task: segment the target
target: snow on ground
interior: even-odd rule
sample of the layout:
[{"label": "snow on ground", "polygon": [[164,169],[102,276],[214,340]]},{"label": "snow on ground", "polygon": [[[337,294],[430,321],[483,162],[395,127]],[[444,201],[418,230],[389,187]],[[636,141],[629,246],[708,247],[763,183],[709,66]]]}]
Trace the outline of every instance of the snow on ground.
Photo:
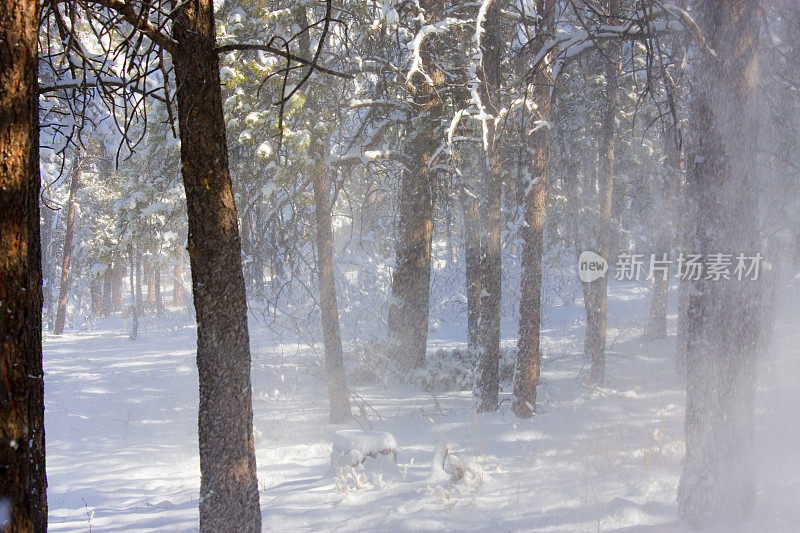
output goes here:
[{"label": "snow on ground", "polygon": [[[633,285],[616,285],[610,302],[607,385],[594,391],[583,386],[578,375],[588,367],[582,353],[582,306],[553,307],[545,323],[543,372],[538,416],[521,422],[509,410],[509,390],[504,390],[499,413],[476,414],[468,391],[432,394],[407,386],[356,386],[356,410],[367,415],[348,428],[390,432],[399,445],[396,465],[388,455],[368,458],[360,468],[331,469],[331,437],[336,428],[327,423],[327,396],[318,373],[318,356],[306,346],[274,341],[254,324],[251,330],[253,357],[254,421],[264,530],[288,531],[352,530],[369,531],[604,531],[626,528],[653,531],[680,531],[675,498],[683,452],[683,393],[674,371],[674,339],[644,343],[641,328],[647,315],[648,292]],[[123,324],[105,324],[94,331],[44,337],[48,492],[51,531],[196,531],[199,479],[196,430],[197,378],[193,351],[195,328],[161,321],[145,324],[139,341],[129,341]],[[781,309],[778,339],[762,363],[762,385],[758,401],[760,458],[758,516],[744,531],[788,531],[800,526],[800,458],[796,409],[800,403],[800,334],[797,330],[797,305]],[[459,328],[444,325],[430,342],[431,349],[461,347]],[[432,460],[441,461],[445,450],[466,474],[458,481],[443,475]],[[797,279],[786,302],[800,295]],[[513,325],[508,325],[506,342],[513,344]]]}]

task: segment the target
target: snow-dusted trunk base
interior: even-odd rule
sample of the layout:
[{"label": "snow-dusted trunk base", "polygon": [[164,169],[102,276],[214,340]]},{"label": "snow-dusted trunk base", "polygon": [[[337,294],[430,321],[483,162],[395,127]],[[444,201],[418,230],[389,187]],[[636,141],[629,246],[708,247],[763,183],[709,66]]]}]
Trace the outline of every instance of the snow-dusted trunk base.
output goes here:
[{"label": "snow-dusted trunk base", "polygon": [[[759,350],[761,313],[760,282],[733,278],[729,280],[699,280],[692,283],[688,306],[687,395],[685,430],[686,434],[686,455],[678,495],[680,514],[693,526],[740,523],[752,510],[755,496],[753,429],[756,356]],[[709,37],[708,44],[716,53],[716,58],[705,52],[700,58],[693,86],[692,124],[696,151],[689,160],[688,188],[696,207],[694,231],[695,252],[708,256],[715,253],[754,254],[759,251],[758,206],[756,176],[751,149],[757,133],[758,36],[761,13],[760,0],[736,0],[724,9],[712,4],[698,2],[699,25]]]},{"label": "snow-dusted trunk base", "polygon": [[199,510],[201,531],[261,532],[261,521],[254,449],[249,340],[244,280],[241,263],[241,249],[236,210],[229,171],[214,28],[213,6],[211,0],[200,0],[181,5],[174,21],[173,32],[177,45],[173,55],[176,77],[183,181],[186,193],[189,229],[188,242],[197,325],[197,363],[199,378],[199,412],[198,423],[201,481]]}]

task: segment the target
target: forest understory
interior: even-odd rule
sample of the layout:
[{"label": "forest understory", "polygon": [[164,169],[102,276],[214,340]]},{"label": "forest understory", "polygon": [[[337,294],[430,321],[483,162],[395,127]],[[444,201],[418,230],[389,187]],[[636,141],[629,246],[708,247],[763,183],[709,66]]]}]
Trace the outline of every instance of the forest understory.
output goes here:
[{"label": "forest understory", "polygon": [[[272,531],[616,531],[689,531],[679,520],[675,498],[684,450],[683,426],[685,391],[675,371],[675,301],[670,302],[668,339],[645,341],[642,324],[648,308],[650,289],[638,283],[618,283],[610,286],[607,382],[603,388],[584,385],[587,361],[583,354],[582,302],[549,308],[544,325],[540,412],[529,420],[519,420],[509,408],[511,382],[503,381],[499,412],[476,414],[471,390],[443,381],[454,373],[428,368],[430,374],[441,379],[435,391],[410,384],[388,386],[368,378],[351,386],[361,415],[347,427],[391,432],[398,442],[397,464],[384,457],[368,458],[360,468],[335,471],[331,466],[331,434],[342,427],[330,425],[319,350],[276,336],[251,319],[255,428],[263,528]],[[50,531],[196,531],[199,470],[197,454],[197,379],[192,318],[179,314],[144,324],[140,340],[130,343],[120,318],[101,321],[91,330],[44,337]],[[800,306],[800,278],[794,278],[779,302],[774,340],[760,363],[757,402],[758,477],[756,511],[749,522],[712,531],[791,531],[800,521],[800,428],[795,424],[800,395],[795,378],[800,372],[800,332],[795,325]],[[430,337],[429,354],[466,347],[457,316]],[[460,481],[431,469],[440,442],[469,470]],[[504,326],[504,345],[514,346],[512,322]]]}]

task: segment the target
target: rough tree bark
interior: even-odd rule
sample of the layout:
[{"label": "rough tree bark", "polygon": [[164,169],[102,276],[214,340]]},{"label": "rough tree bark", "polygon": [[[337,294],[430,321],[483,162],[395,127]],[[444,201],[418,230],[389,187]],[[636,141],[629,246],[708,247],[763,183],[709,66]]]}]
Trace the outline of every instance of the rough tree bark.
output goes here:
[{"label": "rough tree bark", "polygon": [[[435,171],[429,168],[434,151],[438,145],[437,128],[442,111],[442,101],[436,89],[444,83],[444,75],[433,63],[435,35],[428,35],[421,44],[422,69],[426,75],[416,71],[409,82],[417,115],[412,119],[405,151],[414,166],[402,172],[399,206],[400,217],[395,251],[396,263],[392,281],[392,293],[388,317],[388,354],[404,369],[421,366],[425,361],[428,326],[433,216],[437,185]],[[425,24],[431,24],[442,19],[445,3],[441,0],[420,0],[419,4],[425,11]]]},{"label": "rough tree bark", "polygon": [[[616,115],[618,106],[619,75],[620,67],[620,43],[611,43],[605,50],[606,101],[602,121],[602,138],[600,143],[599,164],[598,174],[600,186],[596,247],[595,252],[610,262],[612,231],[613,185],[615,168]],[[606,328],[607,310],[607,277],[604,276],[590,283],[583,283],[585,308],[587,317],[587,324],[585,336],[585,353],[591,364],[588,381],[593,384],[600,385],[604,384],[605,370]],[[609,23],[616,21],[619,10],[619,0],[610,0],[608,4],[609,8]]]},{"label": "rough tree bark", "polygon": [[66,311],[70,281],[70,271],[76,206],[75,203],[75,196],[80,185],[83,160],[80,154],[76,154],[71,172],[64,243],[63,248],[62,263],[59,294],[54,329],[54,334],[59,335],[63,334],[65,325]]},{"label": "rough tree bark", "polygon": [[8,533],[46,531],[47,524],[42,353],[41,349],[42,299],[41,255],[39,225],[39,188],[37,52],[39,17],[39,3],[13,0],[0,3],[0,155],[0,249],[0,300],[4,308],[0,316],[0,479],[0,499],[8,502],[9,517],[0,527]]},{"label": "rough tree bark", "polygon": [[502,176],[502,171],[499,147],[496,141],[496,125],[495,120],[498,116],[498,101],[500,96],[502,47],[503,40],[500,23],[501,0],[492,0],[487,9],[483,24],[484,32],[481,44],[482,59],[479,71],[478,93],[487,118],[484,127],[484,164],[480,166],[482,187],[480,202],[481,244],[479,276],[481,280],[480,317],[478,327],[478,376],[476,380],[475,391],[478,412],[495,411],[498,406],[499,382],[501,290]]},{"label": "rough tree bark", "polygon": [[481,280],[479,276],[480,260],[480,230],[479,203],[475,194],[475,187],[474,180],[470,180],[469,184],[464,184],[460,193],[463,217],[464,246],[466,279],[468,350],[476,354],[479,346],[478,328],[480,313]]},{"label": "rough tree bark", "polygon": [[[548,127],[540,125],[527,138],[528,183],[524,183],[524,213],[525,225],[521,231],[523,242],[521,262],[521,289],[518,348],[514,386],[514,401],[512,408],[518,417],[527,418],[535,413],[537,385],[540,373],[540,333],[543,236],[546,206],[546,194],[547,168],[550,152]],[[534,120],[549,122],[551,111],[551,93],[552,81],[543,65],[537,70],[532,81],[531,97],[536,107]],[[533,50],[539,50],[553,32],[555,6],[552,0],[539,0],[536,4],[536,12],[540,17]]]},{"label": "rough tree bark", "polygon": [[[694,527],[741,524],[753,508],[755,492],[754,481],[754,419],[755,365],[761,334],[761,282],[738,279],[732,275],[730,280],[703,279],[692,282],[688,307],[687,396],[685,425],[686,453],[678,494],[680,515]],[[758,41],[761,17],[761,0],[734,0],[721,9],[716,3],[695,2],[698,23],[716,57],[701,51],[698,55],[692,87],[691,120],[694,153],[688,159],[690,167],[688,187],[695,206],[693,234],[697,252],[707,257],[715,253],[756,253],[759,249],[758,185],[755,159],[752,155],[752,144],[758,137]]]},{"label": "rough tree bark", "polygon": [[172,54],[176,76],[183,184],[186,192],[189,231],[188,242],[197,325],[197,361],[199,377],[199,416],[198,423],[201,478],[200,499],[200,530],[205,531],[261,531],[261,520],[254,448],[250,355],[245,288],[241,262],[241,250],[236,209],[229,170],[215,34],[212,0],[197,0],[178,6],[173,25],[173,36],[177,44]]}]

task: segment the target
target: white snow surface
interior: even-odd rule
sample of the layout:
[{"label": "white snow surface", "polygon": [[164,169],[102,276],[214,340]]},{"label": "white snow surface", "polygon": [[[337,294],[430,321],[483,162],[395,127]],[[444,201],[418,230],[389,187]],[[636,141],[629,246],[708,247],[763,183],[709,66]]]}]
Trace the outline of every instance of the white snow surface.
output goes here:
[{"label": "white snow surface", "polygon": [[[674,371],[674,300],[668,339],[649,343],[641,339],[649,302],[649,289],[631,283],[610,285],[607,386],[591,390],[578,377],[589,367],[582,354],[583,303],[549,309],[544,323],[542,376],[535,418],[520,421],[511,413],[509,384],[504,385],[498,413],[476,414],[470,392],[428,393],[410,386],[355,385],[354,411],[363,414],[346,428],[331,426],[318,353],[308,346],[275,340],[254,322],[251,326],[254,425],[264,531],[683,531],[675,500],[683,453],[684,393]],[[194,325],[173,319],[143,321],[140,341],[128,341],[125,323],[109,321],[91,331],[71,332],[60,337],[44,336],[47,461],[50,531],[195,531],[198,526],[199,464],[197,446],[198,389]],[[796,412],[800,402],[800,335],[796,319],[800,304],[800,280],[795,280],[778,311],[776,341],[761,362],[757,404],[759,468],[756,514],[740,531],[796,531],[800,526],[800,437]],[[380,455],[355,469],[331,471],[332,442],[365,452],[395,444],[397,459]],[[464,348],[463,324],[444,324],[429,342],[429,349]],[[504,324],[504,344],[513,345],[514,323]]]}]

